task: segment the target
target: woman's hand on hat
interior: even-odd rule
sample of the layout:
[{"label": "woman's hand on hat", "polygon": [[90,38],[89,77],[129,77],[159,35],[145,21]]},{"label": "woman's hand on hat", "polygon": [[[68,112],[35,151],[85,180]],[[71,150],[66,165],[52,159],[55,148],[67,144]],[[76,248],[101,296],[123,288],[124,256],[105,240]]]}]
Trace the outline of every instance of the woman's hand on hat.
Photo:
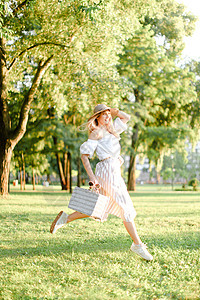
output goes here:
[{"label": "woman's hand on hat", "polygon": [[117,108],[112,108],[111,107],[110,112],[112,116],[112,117],[116,117],[118,115],[119,111],[119,109]]}]

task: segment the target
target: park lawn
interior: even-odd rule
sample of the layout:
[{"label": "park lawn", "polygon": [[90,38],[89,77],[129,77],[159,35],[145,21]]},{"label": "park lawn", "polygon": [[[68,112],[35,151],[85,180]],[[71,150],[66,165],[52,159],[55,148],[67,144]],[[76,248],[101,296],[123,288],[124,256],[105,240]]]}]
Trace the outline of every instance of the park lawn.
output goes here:
[{"label": "park lawn", "polygon": [[50,224],[60,210],[71,212],[67,207],[70,195],[55,188],[49,187],[49,189],[42,188],[37,192],[12,190],[8,199],[0,199],[0,217],[1,221],[0,234],[1,238],[0,251],[0,299],[130,299],[199,299],[200,291],[200,192],[174,192],[167,189],[160,190],[141,188],[136,192],[131,194],[137,212],[136,223],[138,231],[143,241],[148,244],[149,251],[154,257],[153,262],[146,262],[130,251],[131,241],[120,219],[110,215],[108,222],[101,223],[88,219],[76,221],[59,230],[54,236],[49,233]]}]

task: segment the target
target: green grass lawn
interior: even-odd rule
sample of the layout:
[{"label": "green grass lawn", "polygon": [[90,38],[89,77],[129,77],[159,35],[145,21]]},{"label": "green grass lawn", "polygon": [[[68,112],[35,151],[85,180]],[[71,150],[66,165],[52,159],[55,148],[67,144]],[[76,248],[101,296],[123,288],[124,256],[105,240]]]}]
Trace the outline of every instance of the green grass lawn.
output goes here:
[{"label": "green grass lawn", "polygon": [[67,207],[70,196],[65,192],[59,191],[60,187],[39,188],[36,192],[29,190],[20,192],[18,187],[12,188],[8,199],[0,199],[0,218],[1,222],[0,233],[1,240],[0,247],[0,299],[124,299],[200,299],[200,192],[177,192],[171,191],[170,187],[146,186],[139,186],[137,192],[131,194],[137,212],[136,223],[138,231],[143,241],[148,244],[149,251],[154,257],[153,262],[146,262],[130,251],[131,240],[124,227],[122,221],[114,216],[110,216],[107,222],[101,223],[89,219],[74,221],[53,235],[49,233],[50,224],[60,210],[71,212]]}]

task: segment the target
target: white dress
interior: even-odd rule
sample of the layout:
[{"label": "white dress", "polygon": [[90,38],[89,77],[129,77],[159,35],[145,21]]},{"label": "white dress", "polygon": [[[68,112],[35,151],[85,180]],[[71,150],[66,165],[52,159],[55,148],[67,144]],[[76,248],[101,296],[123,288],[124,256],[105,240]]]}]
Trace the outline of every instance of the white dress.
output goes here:
[{"label": "white dress", "polygon": [[[128,192],[124,181],[121,175],[121,171],[120,167],[123,162],[122,156],[121,158],[120,153],[121,148],[119,142],[119,138],[115,137],[114,135],[107,132],[105,136],[98,140],[93,140],[89,139],[81,145],[80,150],[80,154],[88,154],[91,159],[95,150],[100,162],[96,166],[95,175],[97,179],[101,186],[100,193],[109,197],[110,199],[109,205],[107,211],[107,217],[109,213],[121,218],[123,221],[132,222],[136,215],[136,212],[133,206],[132,201]],[[113,124],[116,132],[119,134],[127,129],[127,125],[122,122],[120,118],[116,118]]]}]

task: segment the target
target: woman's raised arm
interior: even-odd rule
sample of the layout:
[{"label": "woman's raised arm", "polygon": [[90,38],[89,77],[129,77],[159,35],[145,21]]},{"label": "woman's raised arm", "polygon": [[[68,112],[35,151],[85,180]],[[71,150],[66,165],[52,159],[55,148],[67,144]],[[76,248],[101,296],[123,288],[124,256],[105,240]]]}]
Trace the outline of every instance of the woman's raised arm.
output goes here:
[{"label": "woman's raised arm", "polygon": [[127,123],[130,119],[130,115],[128,115],[128,114],[124,112],[119,110],[120,109],[115,108],[111,108],[110,111],[112,116],[115,117],[115,116],[120,118],[121,119],[123,123]]}]

